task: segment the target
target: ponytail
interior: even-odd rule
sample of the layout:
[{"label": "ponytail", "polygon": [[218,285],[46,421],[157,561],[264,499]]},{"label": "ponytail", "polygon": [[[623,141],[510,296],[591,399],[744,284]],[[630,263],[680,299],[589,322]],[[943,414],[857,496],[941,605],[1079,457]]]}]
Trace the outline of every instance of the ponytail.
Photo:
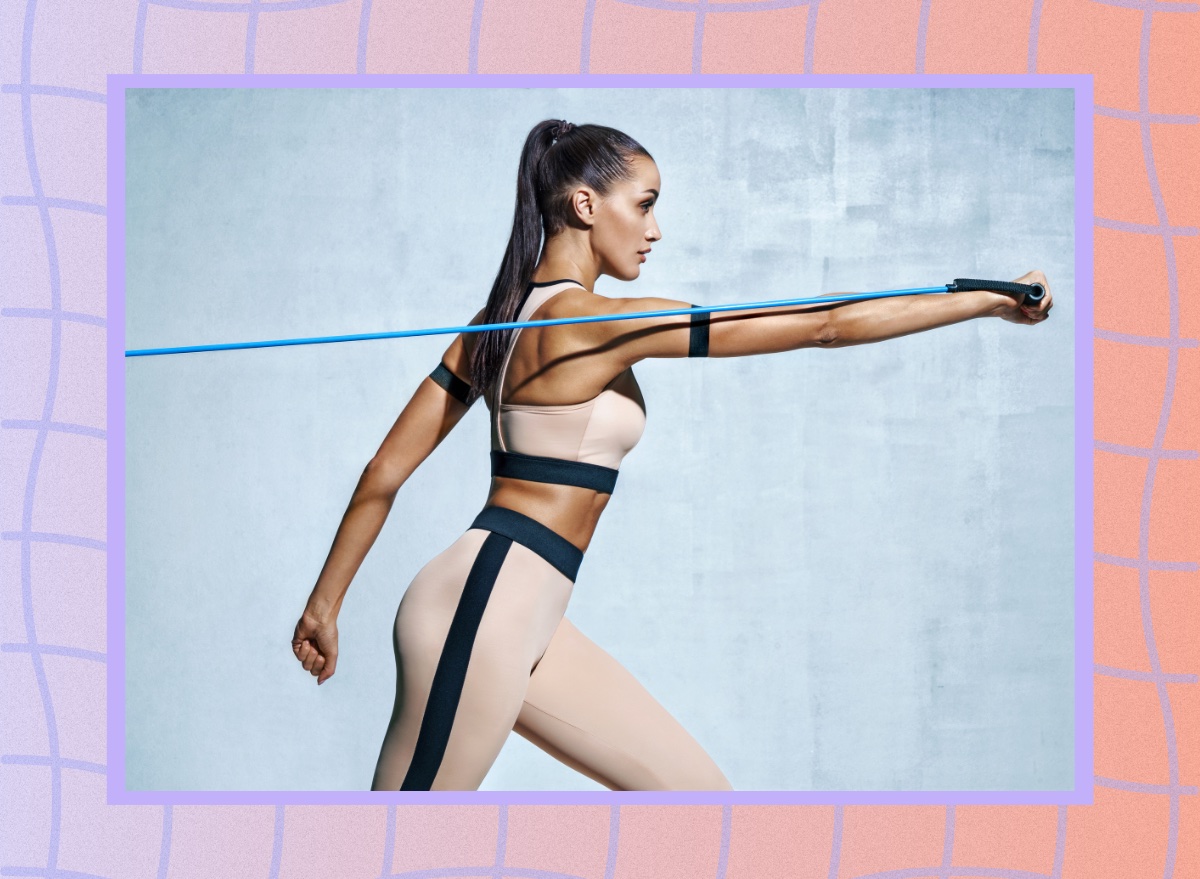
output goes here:
[{"label": "ponytail", "polygon": [[[481,320],[485,324],[514,322],[522,306],[541,250],[543,233],[547,240],[568,227],[573,212],[569,194],[582,183],[605,195],[617,181],[629,179],[629,164],[634,155],[651,156],[639,143],[616,129],[590,124],[576,126],[562,120],[548,119],[537,123],[527,135],[518,166],[517,194],[512,231]],[[470,353],[470,390],[466,402],[470,405],[493,386],[515,329],[479,331]]]}]

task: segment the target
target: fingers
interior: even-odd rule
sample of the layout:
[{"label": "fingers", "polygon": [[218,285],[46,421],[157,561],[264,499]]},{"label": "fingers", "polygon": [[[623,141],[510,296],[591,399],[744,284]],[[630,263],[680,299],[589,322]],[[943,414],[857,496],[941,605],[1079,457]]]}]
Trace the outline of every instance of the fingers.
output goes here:
[{"label": "fingers", "polygon": [[1044,275],[1039,271],[1034,271],[1025,276],[1026,282],[1040,284],[1045,292],[1042,300],[1036,304],[1026,305],[1023,301],[1020,307],[1021,313],[1027,318],[1029,323],[1039,323],[1047,318],[1053,304],[1053,299]]},{"label": "fingers", "polygon": [[322,684],[326,680],[334,674],[336,665],[336,653],[332,653],[328,661],[325,665],[324,673],[319,676],[317,681],[318,685]]},{"label": "fingers", "polygon": [[1038,285],[1042,287],[1045,294],[1044,299],[1044,303],[1048,305],[1051,299],[1051,293],[1049,284],[1044,273],[1039,270],[1034,270],[1016,279],[1015,283],[1030,285]]},{"label": "fingers", "polygon": [[336,663],[336,649],[332,650],[327,654],[322,654],[316,645],[307,639],[293,640],[293,651],[305,670],[314,676],[318,677],[318,686],[334,674]]},{"label": "fingers", "polygon": [[298,660],[301,662],[305,670],[312,671],[315,669],[319,672],[320,668],[324,666],[325,660],[316,647],[306,639],[299,642],[293,642],[293,648]]},{"label": "fingers", "polygon": [[316,626],[303,617],[297,625],[292,640],[293,653],[306,671],[318,678],[317,684],[322,683],[334,674],[337,652],[337,631],[333,624]]},{"label": "fingers", "polygon": [[1015,283],[1030,285],[1036,284],[1041,286],[1044,292],[1043,298],[1036,304],[1026,302],[1028,297],[1022,295],[1019,300],[1019,305],[1014,302],[1005,318],[1013,322],[1030,325],[1042,322],[1047,318],[1052,307],[1053,299],[1046,277],[1040,270],[1033,270],[1016,279]]},{"label": "fingers", "polygon": [[1049,286],[1044,273],[1039,270],[1034,270],[1015,280],[1015,282],[1025,284],[1040,284],[1049,293]]},{"label": "fingers", "polygon": [[305,670],[311,671],[314,663],[319,655],[314,645],[305,640],[300,646],[297,656]]},{"label": "fingers", "polygon": [[1053,305],[1051,297],[1047,294],[1043,301],[1033,306],[1021,305],[1020,307],[1022,314],[1029,318],[1035,323],[1046,319]]}]

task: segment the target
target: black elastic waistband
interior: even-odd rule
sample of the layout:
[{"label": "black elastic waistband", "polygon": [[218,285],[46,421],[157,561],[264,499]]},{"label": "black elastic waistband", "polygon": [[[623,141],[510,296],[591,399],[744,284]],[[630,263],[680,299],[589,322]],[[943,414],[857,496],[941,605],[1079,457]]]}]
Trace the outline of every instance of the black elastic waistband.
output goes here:
[{"label": "black elastic waistband", "polygon": [[574,582],[583,558],[583,551],[547,526],[517,511],[502,507],[486,506],[476,516],[470,527],[491,531],[502,535],[529,548]]}]

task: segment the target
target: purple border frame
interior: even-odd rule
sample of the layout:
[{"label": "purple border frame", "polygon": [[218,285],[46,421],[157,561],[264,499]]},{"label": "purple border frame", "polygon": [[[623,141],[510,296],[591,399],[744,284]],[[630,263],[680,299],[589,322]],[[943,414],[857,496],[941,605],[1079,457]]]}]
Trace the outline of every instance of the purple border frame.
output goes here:
[{"label": "purple border frame", "polygon": [[[312,804],[697,804],[822,805],[1093,804],[1093,786],[1093,484],[1094,462],[1093,388],[1093,76],[1089,74],[888,75],[752,75],[642,74],[498,75],[114,74],[107,75],[107,287],[108,291],[107,504],[108,563],[107,804]],[[737,791],[666,792],[512,791],[434,792],[310,791],[129,791],[125,789],[125,298],[125,88],[362,88],[1071,88],[1075,96],[1075,374],[1074,785],[1072,790],[1010,791]]]}]

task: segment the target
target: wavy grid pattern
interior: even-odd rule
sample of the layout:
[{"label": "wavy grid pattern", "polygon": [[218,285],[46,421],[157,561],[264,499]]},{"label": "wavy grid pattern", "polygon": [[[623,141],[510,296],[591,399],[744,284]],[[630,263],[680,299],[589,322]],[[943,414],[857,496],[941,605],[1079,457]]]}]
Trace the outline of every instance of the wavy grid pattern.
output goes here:
[{"label": "wavy grid pattern", "polygon": [[[9,259],[0,288],[6,378],[0,434],[7,502],[0,525],[3,577],[0,646],[6,719],[0,741],[0,876],[263,875],[570,877],[812,875],[826,878],[1200,876],[1197,833],[1180,820],[1197,812],[1197,658],[1192,620],[1197,619],[1197,385],[1197,200],[1181,156],[1200,152],[1185,59],[1198,49],[1197,3],[1150,0],[1004,0],[986,5],[927,0],[871,5],[868,0],[585,0],[566,9],[547,2],[448,4],[434,16],[371,0],[140,0],[96,8],[83,0],[11,0],[0,14],[10,52],[0,56],[3,168],[0,214]],[[1122,376],[1122,384],[1096,388],[1096,798],[1093,806],[579,807],[385,807],[105,807],[104,764],[63,745],[87,738],[59,716],[103,728],[103,679],[86,671],[107,662],[103,651],[39,640],[54,582],[73,576],[76,552],[105,554],[103,505],[46,495],[94,484],[103,427],[55,419],[61,376],[104,366],[63,341],[106,329],[103,286],[64,285],[60,248],[85,250],[102,278],[104,221],[63,222],[72,214],[104,218],[106,208],[68,187],[104,163],[103,129],[77,124],[107,98],[95,88],[108,72],[545,72],[547,62],[558,72],[1066,72],[1095,74],[1097,171],[1096,374]],[[549,57],[522,37],[541,16],[579,56]],[[1160,400],[1150,426],[1124,418],[1129,399]],[[1166,383],[1151,382],[1149,364],[1166,357]],[[73,475],[68,489],[46,479],[55,467]],[[72,589],[104,594],[103,574]],[[104,633],[76,628],[79,643],[101,643]],[[59,162],[45,180],[38,160],[48,152]],[[1134,127],[1141,153],[1120,153]],[[77,508],[59,523],[40,511]]]}]

